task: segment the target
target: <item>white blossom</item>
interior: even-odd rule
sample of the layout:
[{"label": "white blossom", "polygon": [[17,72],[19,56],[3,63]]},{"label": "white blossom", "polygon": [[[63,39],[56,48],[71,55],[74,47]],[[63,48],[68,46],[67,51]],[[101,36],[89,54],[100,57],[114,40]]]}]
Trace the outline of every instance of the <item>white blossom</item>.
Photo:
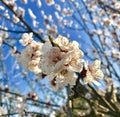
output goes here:
[{"label": "white blossom", "polygon": [[10,19],[10,16],[7,9],[4,14],[4,16],[8,19]]},{"label": "white blossom", "polygon": [[35,20],[36,18],[36,17],[32,10],[29,8],[28,11],[29,14],[32,19]]},{"label": "white blossom", "polygon": [[0,5],[0,10],[5,10],[5,8],[4,7]]},{"label": "white blossom", "polygon": [[79,48],[79,44],[75,41],[70,42],[67,38],[60,36],[59,36],[52,42],[56,45],[52,45],[50,42],[46,42],[43,46],[41,50],[42,54],[41,55],[41,64],[39,64],[39,66],[44,74],[46,74],[48,78],[49,78],[52,83],[55,77],[55,83],[57,88],[63,87],[69,84],[72,85],[74,85],[76,80],[75,73],[76,72],[80,72],[82,69],[83,68],[82,65],[83,60],[82,59],[83,53]]},{"label": "white blossom", "polygon": [[[83,58],[83,53],[80,49],[79,43],[75,41],[71,41],[67,38],[60,35],[55,39],[50,40],[45,42],[44,44],[40,43],[37,42],[33,40],[33,35],[32,33],[26,34],[28,33],[24,33],[20,42],[21,44],[26,47],[21,53],[16,55],[18,62],[20,62],[23,66],[25,68],[37,74],[42,77],[42,74],[48,78],[50,80],[51,84],[52,87],[59,90],[68,85],[75,85],[77,77],[75,73],[77,72],[79,73],[83,72],[84,68],[86,70],[86,74],[84,78],[83,78],[85,83],[87,83],[92,82],[96,84],[100,84],[95,80],[103,78],[103,74],[101,70],[100,69],[100,62],[101,61],[97,60],[92,64],[88,66],[88,63],[83,61],[85,60]],[[84,62],[84,66],[83,68],[83,64]]]},{"label": "white blossom", "polygon": [[55,6],[56,10],[61,11],[61,6],[59,4],[55,4]]},{"label": "white blossom", "polygon": [[95,62],[93,64],[89,65],[88,64],[86,61],[84,66],[85,70],[87,70],[84,78],[83,77],[84,83],[91,83],[92,82],[97,85],[100,85],[100,83],[96,81],[103,78],[104,77],[103,73],[100,68],[100,63],[102,63],[98,60],[95,60]]},{"label": "white blossom", "polygon": [[28,0],[21,0],[22,3],[27,4],[28,2]]},{"label": "white blossom", "polygon": [[22,54],[17,54],[15,55],[19,63],[20,62],[23,66],[24,68],[29,70],[37,74],[41,72],[41,70],[38,66],[40,61],[40,53],[41,55],[40,48],[42,47],[42,43],[39,43],[33,40],[32,35],[34,34],[30,33],[30,34],[25,33],[20,41],[20,43],[24,46],[28,46],[20,53]]},{"label": "white blossom", "polygon": [[[8,38],[9,35],[8,32],[2,31],[0,31],[0,46],[2,46],[4,40]],[[8,29],[5,27],[3,28],[4,27],[0,27],[6,30]]]},{"label": "white blossom", "polygon": [[13,11],[16,11],[17,10],[17,6],[16,2],[15,4],[16,0],[8,0],[10,1],[5,1],[7,5],[11,7]]},{"label": "white blossom", "polygon": [[41,70],[38,66],[40,60],[39,55],[40,55],[39,51],[34,50],[34,48],[30,46],[28,46],[20,53],[22,54],[17,54],[15,55],[19,63],[20,62],[24,68],[29,70],[32,71],[37,74],[41,72]]},{"label": "white blossom", "polygon": [[37,4],[39,8],[40,7],[42,6],[41,0],[37,0]]},{"label": "white blossom", "polygon": [[72,10],[68,7],[69,8],[64,8],[62,11],[63,16],[72,16],[73,14],[73,10]]},{"label": "white blossom", "polygon": [[29,33],[28,35],[28,33],[24,33],[22,37],[22,40],[21,38],[19,42],[24,46],[25,46],[31,43],[33,40],[32,35],[33,37],[33,33]]},{"label": "white blossom", "polygon": [[75,2],[74,5],[77,9],[79,7],[79,3],[77,2]]},{"label": "white blossom", "polygon": [[56,117],[56,112],[54,111],[52,111],[50,115],[50,117]]},{"label": "white blossom", "polygon": [[0,37],[0,46],[1,46],[3,42],[2,37]]},{"label": "white blossom", "polygon": [[33,25],[34,27],[38,27],[39,22],[38,22],[35,20],[33,20]]},{"label": "white blossom", "polygon": [[25,11],[22,7],[18,7],[18,12],[19,16],[24,17]]},{"label": "white blossom", "polygon": [[54,4],[54,0],[46,0],[44,1],[48,4],[46,5],[50,5],[49,6]]},{"label": "white blossom", "polygon": [[18,17],[14,15],[13,14],[13,19],[14,23],[18,23],[20,21]]},{"label": "white blossom", "polygon": [[40,28],[38,32],[41,34],[45,33],[44,32],[44,30]]},{"label": "white blossom", "polygon": [[74,72],[66,70],[67,69],[63,69],[63,65],[61,70],[59,70],[59,73],[57,70],[55,74],[55,72],[50,74],[48,77],[49,77],[51,83],[51,87],[54,89],[60,90],[64,88],[63,87],[68,85],[68,84],[72,86],[75,85],[76,81],[76,77],[77,78]]},{"label": "white blossom", "polygon": [[0,116],[1,116],[7,113],[5,109],[2,109],[4,108],[0,106]]},{"label": "white blossom", "polygon": [[49,34],[53,35],[51,34],[57,34],[58,30],[57,31],[57,26],[55,25],[50,26],[52,27],[48,27],[48,29],[47,29]]}]

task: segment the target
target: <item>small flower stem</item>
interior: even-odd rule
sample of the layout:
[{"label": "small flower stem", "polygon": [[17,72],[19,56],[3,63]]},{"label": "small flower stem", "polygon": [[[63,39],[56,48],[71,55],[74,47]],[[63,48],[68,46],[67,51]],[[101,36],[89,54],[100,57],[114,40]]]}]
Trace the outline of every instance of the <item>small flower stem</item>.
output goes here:
[{"label": "small flower stem", "polygon": [[68,117],[73,117],[72,112],[72,100],[70,98],[71,91],[70,90],[70,85],[68,83],[67,90],[68,99],[67,102],[67,111]]}]

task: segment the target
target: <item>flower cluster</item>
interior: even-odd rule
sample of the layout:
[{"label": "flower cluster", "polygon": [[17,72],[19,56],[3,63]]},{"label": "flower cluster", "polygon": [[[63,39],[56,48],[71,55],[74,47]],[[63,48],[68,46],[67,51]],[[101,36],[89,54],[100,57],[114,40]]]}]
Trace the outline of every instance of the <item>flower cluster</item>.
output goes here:
[{"label": "flower cluster", "polygon": [[[50,36],[50,41],[45,42],[44,44],[36,42],[32,37],[32,33],[29,34],[25,33],[20,41],[21,44],[27,47],[21,52],[20,56],[18,53],[16,56],[19,62],[21,62],[24,67],[37,74],[44,78],[45,76],[48,77],[51,83],[51,86],[56,87],[54,88],[60,89],[69,84],[70,85],[75,85],[77,77],[76,73],[83,73],[84,68],[87,71],[84,79],[85,83],[93,82],[93,80],[95,84],[96,77],[98,79],[103,77],[103,74],[101,70],[100,69],[100,61],[96,60],[94,64],[89,66],[89,68],[87,64],[83,58],[83,53],[80,49],[78,42],[74,41],[71,41],[65,37],[64,37],[60,35],[55,39],[52,39]],[[86,65],[84,66],[83,67],[83,62]]]},{"label": "flower cluster", "polygon": [[26,47],[21,53],[22,54],[18,54],[14,55],[17,57],[18,62],[20,62],[23,66],[23,67],[32,71],[37,74],[37,73],[41,72],[41,69],[38,67],[40,59],[40,51],[39,51],[42,45],[42,43],[39,43],[33,40],[32,35],[34,34],[30,33],[30,34],[25,33],[20,41],[20,42],[23,46],[27,46]]}]

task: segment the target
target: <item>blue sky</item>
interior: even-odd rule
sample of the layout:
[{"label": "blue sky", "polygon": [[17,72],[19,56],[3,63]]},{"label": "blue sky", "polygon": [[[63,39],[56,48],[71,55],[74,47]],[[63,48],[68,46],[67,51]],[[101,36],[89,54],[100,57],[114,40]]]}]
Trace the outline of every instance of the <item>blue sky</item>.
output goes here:
[{"label": "blue sky", "polygon": [[[75,40],[79,42],[81,46],[82,49],[84,50],[88,49],[90,51],[88,47],[89,47],[89,43],[91,46],[91,44],[88,38],[90,38],[84,33],[86,32],[80,31],[75,31],[68,29],[62,29],[58,24],[57,18],[56,18],[54,13],[55,9],[54,5],[50,6],[47,5],[44,0],[41,0],[42,4],[42,5],[39,9],[37,6],[36,1],[32,2],[29,0],[28,4],[23,4],[19,1],[16,1],[17,5],[25,9],[25,16],[24,18],[27,23],[36,31],[38,31],[39,28],[41,28],[45,31],[46,30],[46,26],[44,25],[44,21],[42,16],[41,13],[42,9],[44,11],[46,15],[52,15],[52,16],[55,21],[54,23],[58,26],[58,31],[60,35],[66,36],[67,31],[70,35],[70,39],[72,40]],[[27,86],[26,81],[25,83],[22,79],[23,82],[21,82],[21,79],[19,75],[20,75],[20,71],[23,71],[20,66],[20,69],[16,69],[14,64],[15,58],[10,55],[9,56],[8,55],[9,51],[10,53],[9,47],[4,46],[6,47],[3,48],[4,52],[4,56],[8,56],[6,61],[6,69],[8,72],[8,82],[10,79],[10,82],[8,84],[15,83],[17,83],[19,85],[20,89]],[[35,19],[39,22],[39,26],[36,28],[33,27],[32,20],[28,12],[29,7],[31,9],[36,16],[37,18]],[[20,51],[24,48],[20,45],[19,40],[21,37],[21,35],[19,34],[14,34],[14,33],[9,36],[15,38],[17,42],[13,45],[17,46]],[[19,29],[16,25],[13,29],[11,25],[9,25],[9,22],[7,22],[3,25],[5,25],[9,28],[13,30],[22,31],[24,31],[24,29],[20,28]],[[69,6],[69,4],[65,3],[67,4],[63,5],[63,3],[58,0],[57,0],[57,4],[60,4],[62,9],[65,6]],[[17,78],[13,79],[10,77],[16,76],[16,74],[18,74]],[[79,18],[81,17],[76,12],[75,16]],[[64,19],[70,20],[74,18],[68,17]],[[35,74],[29,73],[32,78],[34,75]],[[80,39],[76,36],[78,36],[78,33],[81,37]],[[7,84],[7,83],[5,79],[4,84]],[[58,11],[57,11],[60,15],[62,13]],[[6,21],[3,18],[2,22]],[[91,24],[89,27],[90,28],[92,28]],[[13,70],[14,71],[10,72],[12,68]],[[33,78],[29,79],[30,80]],[[18,82],[20,81],[21,83]],[[79,28],[81,28],[80,26]],[[11,13],[10,14],[11,16]]]},{"label": "blue sky", "polygon": [[[85,50],[87,49],[92,58],[93,56],[93,55],[92,51],[88,48],[93,45],[92,44],[90,40],[88,35],[83,30],[79,31],[74,31],[66,28],[64,29],[61,28],[58,24],[57,18],[56,18],[54,13],[55,9],[53,5],[48,7],[48,6],[45,2],[45,0],[41,0],[42,4],[42,5],[39,9],[36,4],[36,0],[33,1],[35,2],[31,2],[31,0],[27,0],[29,1],[28,4],[23,4],[19,1],[21,0],[17,0],[16,2],[18,5],[19,6],[23,7],[26,11],[25,16],[24,18],[29,25],[33,28],[32,20],[28,13],[28,8],[32,9],[33,13],[36,15],[37,19],[36,19],[39,23],[38,27],[33,29],[37,32],[39,28],[41,28],[45,31],[46,30],[46,26],[44,25],[44,21],[42,15],[41,16],[41,11],[44,10],[45,14],[48,15],[52,15],[55,22],[54,22],[58,27],[58,31],[60,35],[66,36],[67,31],[70,35],[70,39],[72,40],[75,40],[80,43],[82,49]],[[26,71],[21,67],[23,66],[19,66],[19,70],[17,67],[16,69],[16,65],[15,58],[10,55],[10,48],[7,46],[3,45],[0,49],[3,50],[4,57],[6,58],[5,61],[5,68],[7,72],[7,76],[3,79],[3,84],[7,84],[10,85],[11,89],[18,90],[20,90],[22,94],[24,94],[35,89],[35,92],[39,92],[40,96],[41,96],[40,99],[43,100],[45,99],[45,96],[44,96],[42,91],[40,90],[41,86],[35,85],[39,82],[35,83],[32,83],[33,79],[34,81],[35,76],[33,73],[29,72],[28,71],[28,76],[21,75],[21,72]],[[20,45],[19,40],[21,38],[21,34],[13,34],[15,33],[9,35],[16,40],[16,43],[12,43],[14,42],[14,40],[12,41],[10,40],[9,42],[14,45],[17,46],[20,51],[24,48]],[[7,26],[9,28],[13,30],[20,30],[25,31],[21,28],[18,28],[16,25],[14,28],[10,25],[9,21],[5,21],[5,19],[3,18],[1,18],[0,24],[3,24],[3,26]],[[41,84],[47,84],[48,87],[48,80],[46,79],[40,81]],[[64,7],[63,3],[60,2],[60,0],[56,0],[58,4],[60,4],[62,8]],[[93,26],[90,24],[88,24],[89,31],[93,29]],[[104,88],[104,84],[105,85],[103,81],[100,82],[102,83],[101,88],[105,89]],[[78,13],[73,14],[78,18],[80,19],[80,17],[78,14]],[[64,19],[70,20],[74,18],[68,17]],[[29,85],[33,85],[33,89],[31,90],[29,86]],[[117,66],[116,68],[119,74],[119,69]],[[96,42],[98,42],[98,39],[96,35]],[[76,37],[80,34],[81,38]],[[4,12],[0,11],[0,15],[1,14]],[[62,13],[58,11],[59,15],[60,14]],[[86,60],[89,58],[85,57]],[[79,28],[81,28],[80,26],[79,24]],[[64,104],[64,100],[62,100],[63,102]],[[78,1],[79,3],[79,0],[75,0]],[[115,84],[117,85],[116,81]],[[102,59],[104,60],[103,57]],[[39,41],[38,39],[37,41]],[[65,92],[64,90],[63,92]],[[57,95],[56,93],[55,95]],[[10,14],[11,16],[11,13]],[[118,85],[119,87],[119,84]],[[56,101],[57,103],[57,100]]]}]

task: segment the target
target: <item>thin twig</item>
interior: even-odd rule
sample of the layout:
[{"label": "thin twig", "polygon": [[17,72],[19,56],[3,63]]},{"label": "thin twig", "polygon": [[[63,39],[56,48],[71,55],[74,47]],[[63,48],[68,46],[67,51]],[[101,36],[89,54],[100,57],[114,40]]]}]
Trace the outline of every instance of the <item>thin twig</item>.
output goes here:
[{"label": "thin twig", "polygon": [[[5,90],[1,89],[0,88],[0,92],[8,93],[15,96],[22,97],[24,98],[25,96],[20,94],[9,91],[6,92]],[[46,102],[41,101],[32,99],[33,98],[26,98],[25,97],[26,101],[31,101],[42,104],[48,105],[48,103]],[[59,105],[53,104],[50,103],[49,106],[60,107]]]}]

